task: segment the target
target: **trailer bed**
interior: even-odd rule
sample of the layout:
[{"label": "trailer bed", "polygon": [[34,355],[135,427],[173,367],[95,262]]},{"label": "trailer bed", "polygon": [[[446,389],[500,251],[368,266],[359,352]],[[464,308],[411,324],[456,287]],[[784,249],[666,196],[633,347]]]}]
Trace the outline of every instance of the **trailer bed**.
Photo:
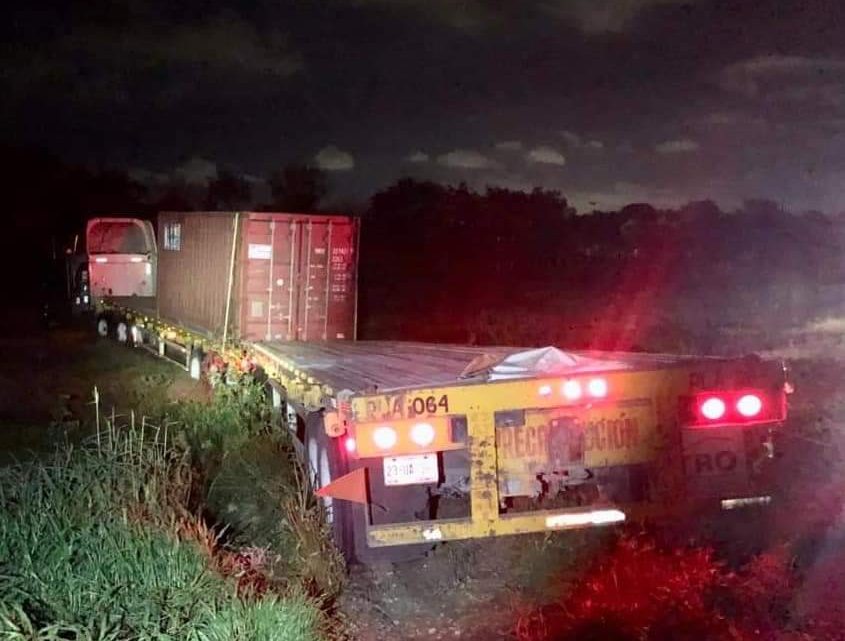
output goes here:
[{"label": "trailer bed", "polygon": [[[392,341],[345,341],[313,343],[266,341],[255,344],[274,358],[337,390],[350,390],[354,392],[370,392],[419,387],[433,387],[457,383],[470,362],[483,355],[499,360],[530,348],[491,346],[472,346]],[[575,356],[604,361],[607,366],[601,369],[657,369],[700,361],[701,357],[654,354],[589,351],[591,352],[566,352]]]}]

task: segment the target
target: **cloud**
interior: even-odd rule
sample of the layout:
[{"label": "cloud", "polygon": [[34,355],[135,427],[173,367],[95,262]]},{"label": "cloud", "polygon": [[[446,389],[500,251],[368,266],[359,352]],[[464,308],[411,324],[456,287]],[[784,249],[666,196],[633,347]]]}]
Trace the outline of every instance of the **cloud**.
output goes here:
[{"label": "cloud", "polygon": [[840,106],[845,104],[845,60],[837,58],[818,58],[795,56],[772,55],[756,57],[734,63],[721,70],[716,78],[716,82],[723,90],[741,95],[750,99],[764,99],[783,102],[811,102],[817,105]]},{"label": "cloud", "polygon": [[430,158],[428,154],[422,151],[418,150],[408,155],[405,159],[407,162],[414,163],[424,163],[428,162]]},{"label": "cloud", "polygon": [[[25,95],[40,87],[63,90],[65,99],[71,96],[76,103],[129,103],[137,93],[150,94],[150,86],[156,87],[149,97],[161,105],[177,102],[192,95],[200,81],[209,80],[220,86],[260,76],[274,81],[292,76],[303,69],[302,57],[292,49],[285,34],[273,28],[261,28],[237,18],[220,16],[187,23],[138,18],[130,28],[110,28],[88,24],[69,24],[66,36],[45,40],[36,47],[24,47],[1,54],[4,68],[11,71],[3,74],[13,90]],[[57,83],[57,79],[69,80],[65,85]]]},{"label": "cloud", "polygon": [[570,130],[565,130],[558,132],[563,139],[566,146],[571,149],[586,149],[592,151],[602,151],[605,145],[602,141],[595,139],[586,139],[577,133]]},{"label": "cloud", "polygon": [[319,150],[313,158],[318,167],[326,171],[347,171],[353,169],[355,165],[353,156],[349,153],[340,149],[334,145],[328,145]]},{"label": "cloud", "polygon": [[437,157],[437,162],[442,165],[455,168],[470,169],[483,169],[493,167],[495,164],[491,159],[475,150],[465,149],[457,149]]},{"label": "cloud", "polygon": [[128,174],[130,179],[136,182],[147,186],[166,183],[169,178],[167,174],[157,172],[143,168],[130,168]]},{"label": "cloud", "polygon": [[698,142],[688,138],[684,138],[682,139],[668,140],[655,145],[655,150],[661,154],[670,154],[689,153],[697,151],[700,146]]},{"label": "cloud", "polygon": [[287,76],[301,70],[303,66],[302,58],[292,50],[285,35],[277,31],[261,32],[253,25],[242,20],[221,17],[181,26],[166,24],[152,24],[130,31],[104,30],[93,28],[83,29],[57,42],[57,49],[66,53],[87,55],[96,60],[110,60],[145,68],[155,64],[185,65],[227,69],[276,76]]},{"label": "cloud", "polygon": [[492,27],[507,28],[513,25],[514,20],[542,19],[548,21],[549,17],[569,22],[584,32],[595,34],[624,31],[641,11],[658,5],[687,4],[696,0],[546,0],[518,3],[495,2],[488,0],[339,0],[358,6],[374,5],[407,12],[461,31],[475,32]]},{"label": "cloud", "polygon": [[566,160],[563,154],[549,146],[540,146],[531,150],[526,156],[527,160],[534,163],[549,164],[557,165],[561,166],[566,164]]},{"label": "cloud", "polygon": [[216,163],[199,156],[193,156],[186,162],[175,169],[173,173],[178,178],[189,184],[199,185],[206,184],[217,177],[218,172]]},{"label": "cloud", "polygon": [[652,7],[663,5],[682,4],[688,4],[696,0],[549,0],[542,4],[545,10],[552,15],[572,21],[584,32],[596,34],[611,32],[621,32],[628,28],[634,18],[643,11]]},{"label": "cloud", "polygon": [[503,151],[518,151],[522,150],[523,146],[522,142],[517,140],[511,140],[495,143],[495,149]]},{"label": "cloud", "polygon": [[575,148],[580,147],[581,143],[581,137],[577,133],[567,130],[562,130],[560,134],[567,146]]},{"label": "cloud", "polygon": [[454,0],[341,0],[355,6],[370,6],[383,7],[392,11],[399,10],[416,17],[421,17],[434,23],[441,24],[459,31],[476,32],[499,21],[501,16],[501,9],[494,4],[483,0],[462,0],[458,3]]}]

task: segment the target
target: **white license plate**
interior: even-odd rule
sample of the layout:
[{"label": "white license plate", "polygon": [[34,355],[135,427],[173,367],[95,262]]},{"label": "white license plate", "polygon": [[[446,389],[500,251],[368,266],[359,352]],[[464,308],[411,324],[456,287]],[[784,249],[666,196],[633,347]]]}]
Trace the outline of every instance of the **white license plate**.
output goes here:
[{"label": "white license plate", "polygon": [[384,468],[384,485],[391,486],[430,483],[437,482],[439,477],[437,454],[424,454],[393,457],[386,457],[383,462]]}]

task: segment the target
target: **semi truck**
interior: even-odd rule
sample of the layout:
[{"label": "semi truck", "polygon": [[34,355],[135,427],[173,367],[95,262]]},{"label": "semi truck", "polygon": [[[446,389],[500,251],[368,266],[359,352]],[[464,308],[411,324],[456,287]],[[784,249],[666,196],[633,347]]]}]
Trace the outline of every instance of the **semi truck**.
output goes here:
[{"label": "semi truck", "polygon": [[563,350],[553,346],[479,346],[357,339],[358,220],[347,216],[257,212],[161,212],[156,233],[151,222],[131,217],[96,218],[88,222],[89,284],[96,310],[97,334],[177,362],[196,379],[212,368],[246,368],[258,373],[296,441],[337,542],[348,558],[364,561],[445,541],[595,527],[652,516],[699,514],[703,509],[728,510],[772,501],[774,435],[786,419],[788,386],[784,364],[759,359]]}]

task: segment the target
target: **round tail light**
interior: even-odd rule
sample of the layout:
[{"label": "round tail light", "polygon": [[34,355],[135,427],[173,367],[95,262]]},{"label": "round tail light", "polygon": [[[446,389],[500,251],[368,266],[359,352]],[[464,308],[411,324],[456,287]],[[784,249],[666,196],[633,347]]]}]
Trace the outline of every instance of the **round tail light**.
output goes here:
[{"label": "round tail light", "polygon": [[435,431],[432,425],[428,423],[417,423],[412,426],[410,434],[411,440],[416,444],[420,446],[427,446],[431,444],[435,437]]},{"label": "round tail light", "polygon": [[608,384],[606,380],[602,378],[594,378],[589,381],[587,389],[589,395],[595,398],[603,398],[607,396],[608,392]]},{"label": "round tail light", "polygon": [[703,417],[709,420],[717,420],[725,416],[726,408],[724,401],[717,397],[710,397],[702,402],[700,406],[700,412]]},{"label": "round tail light", "polygon": [[355,438],[350,437],[345,440],[345,448],[348,453],[354,453],[357,448],[357,444]]},{"label": "round tail light", "polygon": [[378,448],[386,450],[394,447],[397,441],[396,431],[391,427],[383,426],[376,429],[373,433],[372,437],[375,444]]},{"label": "round tail light", "polygon": [[736,405],[737,411],[743,416],[747,418],[752,418],[760,414],[762,407],[762,401],[756,394],[746,394],[739,398]]},{"label": "round tail light", "polygon": [[582,390],[580,382],[576,380],[567,380],[562,387],[562,394],[567,400],[574,401],[579,399],[582,395]]}]

